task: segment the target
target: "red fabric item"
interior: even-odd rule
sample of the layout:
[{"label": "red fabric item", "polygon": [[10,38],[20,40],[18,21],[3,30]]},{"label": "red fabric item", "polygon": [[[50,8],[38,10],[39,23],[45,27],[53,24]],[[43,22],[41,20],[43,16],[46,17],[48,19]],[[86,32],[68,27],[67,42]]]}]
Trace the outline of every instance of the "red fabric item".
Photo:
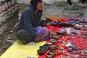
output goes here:
[{"label": "red fabric item", "polygon": [[[76,39],[76,45],[75,45],[77,49],[80,44],[80,48],[82,48],[83,49],[85,45],[86,41],[86,39],[81,39],[77,38],[80,36],[78,34],[76,37],[72,37],[74,38],[70,40],[73,44],[75,39]],[[46,58],[46,55],[48,52],[49,51],[48,49],[47,53],[45,53],[45,55],[40,56],[37,58]],[[62,37],[59,39],[62,40],[66,42],[67,44],[68,40],[66,37],[65,39]],[[68,51],[67,48],[65,48],[64,53],[65,55]],[[57,54],[54,58],[59,58],[57,57],[62,56]],[[57,42],[57,44],[59,47],[61,43],[62,44],[63,43]],[[71,55],[73,58],[74,55],[72,51]],[[47,42],[49,42],[51,40],[49,39]],[[58,50],[56,50],[56,53],[58,53]]]},{"label": "red fabric item", "polygon": [[[68,39],[73,45],[74,44],[74,45],[77,49],[78,48],[85,49],[83,48],[87,45],[86,44],[87,39],[78,38],[82,35],[79,35],[81,34],[81,31],[79,32],[80,34],[79,34],[75,36],[71,35],[73,34],[65,35],[64,35],[60,38],[59,39],[59,40],[63,40],[64,42],[68,43]],[[48,29],[53,31],[60,30],[62,28],[50,26],[46,26]],[[46,54],[50,51],[48,50],[44,55],[37,57],[40,58],[46,58]],[[53,58],[59,58],[57,57],[62,56],[58,54],[58,50],[57,48],[56,53],[57,53],[55,57]],[[66,54],[68,51],[66,47],[64,50],[64,54]],[[56,46],[57,44],[59,47],[62,43],[61,42],[57,42]],[[74,55],[72,51],[70,55],[73,57]],[[76,33],[77,32],[79,31],[75,30],[72,28],[71,32],[73,29]],[[45,42],[49,42],[51,38],[50,38]],[[70,39],[71,37],[73,39]],[[68,38],[69,36],[70,38]],[[75,44],[74,43],[77,43]],[[86,48],[87,50],[87,47]],[[79,53],[79,55],[80,55],[80,54]]]}]

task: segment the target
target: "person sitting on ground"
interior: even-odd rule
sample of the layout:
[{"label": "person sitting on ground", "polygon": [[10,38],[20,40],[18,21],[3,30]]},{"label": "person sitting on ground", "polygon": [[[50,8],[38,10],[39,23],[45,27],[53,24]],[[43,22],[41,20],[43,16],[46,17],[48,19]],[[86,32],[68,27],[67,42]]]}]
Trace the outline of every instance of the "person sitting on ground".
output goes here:
[{"label": "person sitting on ground", "polygon": [[67,0],[67,6],[69,7],[73,7],[75,5],[73,5],[71,0]]},{"label": "person sitting on ground", "polygon": [[86,0],[81,0],[82,2],[82,7],[85,7]]},{"label": "person sitting on ground", "polygon": [[[17,38],[21,40],[23,44],[26,44],[33,41],[36,42],[38,42],[42,40],[47,40],[45,39],[49,38],[49,31],[44,27],[45,25],[45,20],[41,20],[42,12],[42,2],[43,4],[42,0],[31,0],[30,3],[30,5],[26,8],[24,10],[21,16],[21,18],[17,28],[17,35],[16,33]],[[43,27],[40,27],[41,26]]]}]

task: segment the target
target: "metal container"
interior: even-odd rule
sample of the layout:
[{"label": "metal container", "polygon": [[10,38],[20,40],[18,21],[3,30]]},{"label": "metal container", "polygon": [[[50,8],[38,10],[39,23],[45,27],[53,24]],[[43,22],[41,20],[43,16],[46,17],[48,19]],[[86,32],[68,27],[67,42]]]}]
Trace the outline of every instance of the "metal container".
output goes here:
[{"label": "metal container", "polygon": [[11,5],[11,1],[9,0],[8,2],[8,6],[10,9]]},{"label": "metal container", "polygon": [[8,10],[8,4],[5,0],[5,9]]},{"label": "metal container", "polygon": [[52,39],[49,41],[53,44],[56,44],[58,42],[54,39]]},{"label": "metal container", "polygon": [[16,0],[14,0],[14,5],[17,3]]},{"label": "metal container", "polygon": [[16,3],[15,2],[14,0],[11,0],[11,4],[12,6]]},{"label": "metal container", "polygon": [[2,1],[2,11],[4,12],[6,10],[5,7],[5,3],[6,2]]},{"label": "metal container", "polygon": [[46,56],[46,58],[54,58],[54,56],[48,53]]},{"label": "metal container", "polygon": [[38,55],[44,55],[46,52],[46,50],[42,50],[40,49],[38,50],[37,51]]},{"label": "metal container", "polygon": [[2,4],[0,2],[0,15],[2,12]]},{"label": "metal container", "polygon": [[60,54],[58,55],[63,54],[63,50],[62,49],[58,49],[58,54]]},{"label": "metal container", "polygon": [[48,48],[50,48],[50,51],[54,51],[56,48],[56,46],[54,45],[52,45]]}]

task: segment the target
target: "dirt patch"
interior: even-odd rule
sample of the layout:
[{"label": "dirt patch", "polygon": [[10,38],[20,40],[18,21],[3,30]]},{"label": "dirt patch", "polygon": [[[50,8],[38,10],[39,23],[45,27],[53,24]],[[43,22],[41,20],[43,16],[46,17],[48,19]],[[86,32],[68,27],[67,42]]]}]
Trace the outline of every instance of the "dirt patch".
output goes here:
[{"label": "dirt patch", "polygon": [[13,31],[13,27],[11,30],[7,32],[7,31],[3,33],[0,37],[0,55],[2,55],[14,42],[17,38],[16,38],[15,34],[16,34],[14,29]]}]

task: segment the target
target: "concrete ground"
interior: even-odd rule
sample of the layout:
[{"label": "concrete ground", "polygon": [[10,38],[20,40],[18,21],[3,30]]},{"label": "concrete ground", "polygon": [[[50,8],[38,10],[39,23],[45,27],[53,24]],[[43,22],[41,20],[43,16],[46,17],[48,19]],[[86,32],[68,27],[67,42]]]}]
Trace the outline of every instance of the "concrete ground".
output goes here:
[{"label": "concrete ground", "polygon": [[[44,4],[43,9],[43,14],[42,19],[49,17],[73,17],[71,16],[78,17],[82,17],[86,19],[87,18],[86,13],[87,15],[87,9],[86,8],[82,8],[81,5],[81,4],[74,3],[75,7],[71,7],[73,8],[65,6],[67,5],[66,2],[56,2],[50,5],[46,4]],[[25,10],[23,9],[29,5],[21,4],[20,3],[21,8],[19,14],[20,17],[22,13],[22,11]]]},{"label": "concrete ground", "polygon": [[87,7],[84,12],[84,18],[87,19]]}]

